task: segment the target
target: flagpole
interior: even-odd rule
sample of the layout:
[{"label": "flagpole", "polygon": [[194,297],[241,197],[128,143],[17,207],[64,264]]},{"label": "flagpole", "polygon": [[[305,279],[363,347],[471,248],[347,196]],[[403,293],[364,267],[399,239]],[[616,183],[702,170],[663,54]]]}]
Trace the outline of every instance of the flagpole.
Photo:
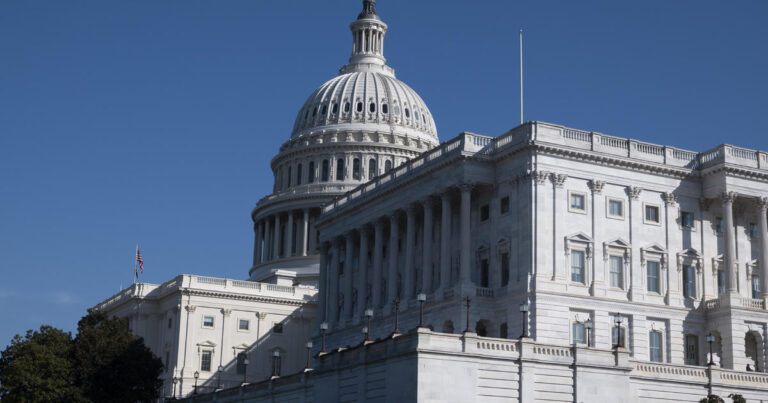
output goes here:
[{"label": "flagpole", "polygon": [[138,246],[138,242],[136,245],[136,251],[134,257],[134,264],[133,279],[133,283],[135,284],[137,280],[137,266]]},{"label": "flagpole", "polygon": [[523,33],[522,28],[519,32],[519,49],[520,53],[519,57],[520,61],[520,124],[523,125]]}]

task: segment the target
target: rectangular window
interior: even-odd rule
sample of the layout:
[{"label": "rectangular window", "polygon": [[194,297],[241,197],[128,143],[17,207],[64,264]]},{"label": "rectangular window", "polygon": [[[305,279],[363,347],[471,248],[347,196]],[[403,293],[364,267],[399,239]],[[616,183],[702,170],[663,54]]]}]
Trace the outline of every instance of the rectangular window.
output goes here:
[{"label": "rectangular window", "polygon": [[756,275],[753,275],[751,279],[752,298],[756,299],[760,298],[761,289],[760,288],[760,277]]},{"label": "rectangular window", "polygon": [[718,290],[718,296],[724,294],[725,292],[725,272],[722,270],[718,270],[717,282]]},{"label": "rectangular window", "polygon": [[649,292],[660,293],[660,267],[659,262],[653,261],[649,261],[646,263],[647,267],[647,289]]},{"label": "rectangular window", "polygon": [[719,235],[720,234],[723,232],[723,222],[721,217],[716,217],[715,220],[715,225],[716,231]]},{"label": "rectangular window", "polygon": [[660,221],[659,208],[658,206],[650,205],[646,205],[645,208],[645,221],[649,223],[659,223]]},{"label": "rectangular window", "polygon": [[272,361],[273,375],[280,376],[281,374],[281,362],[282,357],[278,354],[273,354],[272,359]]},{"label": "rectangular window", "polygon": [[168,327],[169,329],[172,328],[173,319],[171,318],[169,318],[168,321]]},{"label": "rectangular window", "polygon": [[698,346],[698,336],[694,335],[685,335],[685,364],[690,365],[699,365],[698,354],[699,347]]},{"label": "rectangular window", "polygon": [[500,333],[499,337],[502,338],[508,338],[508,326],[506,322],[500,324]]},{"label": "rectangular window", "polygon": [[361,178],[361,164],[359,159],[355,158],[353,161],[353,179],[358,180],[362,179]]},{"label": "rectangular window", "polygon": [[683,266],[683,293],[685,298],[696,298],[696,284],[695,267],[689,265]]},{"label": "rectangular window", "polygon": [[241,352],[237,354],[236,368],[236,373],[239,374],[244,374],[246,370],[245,368],[246,364],[245,365],[246,354],[243,352]]},{"label": "rectangular window", "polygon": [[200,371],[210,372],[211,370],[212,355],[212,351],[210,350],[202,350],[201,361]]},{"label": "rectangular window", "polygon": [[758,236],[758,228],[756,224],[754,223],[749,223],[749,233],[751,238],[757,238]]},{"label": "rectangular window", "polygon": [[616,347],[626,347],[625,328],[623,327],[614,326],[612,329],[612,345]]},{"label": "rectangular window", "polygon": [[502,253],[501,256],[501,285],[504,286],[508,285],[509,281],[509,253]]},{"label": "rectangular window", "polygon": [[682,211],[681,214],[681,225],[685,228],[693,228],[694,226],[694,217],[692,212]]},{"label": "rectangular window", "polygon": [[489,264],[488,259],[482,259],[481,261],[480,274],[480,286],[483,287],[489,287]]},{"label": "rectangular window", "polygon": [[577,212],[582,212],[582,213],[586,212],[586,202],[585,195],[581,193],[572,192],[570,195],[569,210]]},{"label": "rectangular window", "polygon": [[623,258],[620,256],[616,256],[612,255],[609,260],[610,270],[610,286],[617,288],[623,288]]},{"label": "rectangular window", "polygon": [[584,283],[585,255],[584,251],[574,250],[571,253],[571,281],[580,283]]},{"label": "rectangular window", "polygon": [[241,330],[245,331],[249,330],[249,320],[244,319],[240,319],[239,322],[239,330]]},{"label": "rectangular window", "polygon": [[657,331],[650,331],[649,334],[649,345],[650,361],[655,362],[662,362],[663,360],[662,338],[662,334]]},{"label": "rectangular window", "polygon": [[302,181],[302,174],[303,168],[302,164],[298,164],[297,166],[296,179],[296,185],[301,185]]},{"label": "rectangular window", "polygon": [[310,161],[309,165],[308,176],[308,183],[313,183],[315,178],[315,163],[314,161]]},{"label": "rectangular window", "polygon": [[204,316],[203,321],[203,327],[212,328],[214,327],[214,317],[212,316]]},{"label": "rectangular window", "polygon": [[609,199],[608,204],[608,216],[615,218],[623,218],[624,216],[623,201],[618,199]]},{"label": "rectangular window", "polygon": [[489,205],[487,204],[480,206],[480,221],[485,221],[489,219]]},{"label": "rectangular window", "polygon": [[586,331],[584,323],[574,322],[572,325],[573,340],[573,344],[586,344]]},{"label": "rectangular window", "polygon": [[283,324],[281,323],[275,323],[273,327],[273,333],[283,333]]},{"label": "rectangular window", "polygon": [[503,214],[507,213],[509,210],[510,204],[510,200],[508,196],[507,197],[503,197],[500,202],[500,213]]}]

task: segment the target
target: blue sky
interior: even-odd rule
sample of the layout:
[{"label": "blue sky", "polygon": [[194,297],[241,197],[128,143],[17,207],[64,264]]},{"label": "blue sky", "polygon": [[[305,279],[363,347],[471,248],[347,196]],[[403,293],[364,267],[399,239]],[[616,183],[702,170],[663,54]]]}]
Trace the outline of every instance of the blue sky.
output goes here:
[{"label": "blue sky", "polygon": [[[346,63],[351,46],[348,26],[360,10],[360,1],[16,1],[0,1],[0,333],[0,347],[13,335],[46,323],[72,331],[86,309],[130,284],[135,244],[141,242],[145,263],[144,282],[163,282],[182,272],[245,279],[252,254],[252,224],[248,216],[256,201],[272,189],[269,161],[290,133],[296,113],[308,95]],[[540,120],[701,151],[725,142],[768,151],[764,120],[768,106],[768,23],[768,2],[674,1],[615,2],[571,1],[427,1],[379,0],[378,11],[390,28],[385,41],[385,55],[400,79],[418,91],[431,110],[443,141],[465,130],[498,136],[519,122],[517,31],[525,29],[526,120]]]}]

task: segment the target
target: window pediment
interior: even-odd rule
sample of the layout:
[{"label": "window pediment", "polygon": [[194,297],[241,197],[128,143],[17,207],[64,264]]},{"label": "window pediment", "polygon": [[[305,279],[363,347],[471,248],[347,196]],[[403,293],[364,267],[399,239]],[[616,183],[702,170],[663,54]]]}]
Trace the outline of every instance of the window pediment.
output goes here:
[{"label": "window pediment", "polygon": [[201,342],[197,344],[200,347],[216,347],[216,343],[212,342],[214,341],[206,340],[208,341]]},{"label": "window pediment", "polygon": [[612,240],[607,241],[603,243],[604,260],[608,260],[610,250],[623,252],[625,258],[628,262],[628,259],[631,255],[631,244],[625,240],[619,237]]},{"label": "window pediment", "polygon": [[659,259],[662,265],[663,270],[667,268],[667,251],[664,247],[657,243],[653,243],[640,249],[641,255],[641,266],[645,267],[647,259]]},{"label": "window pediment", "polygon": [[703,265],[703,259],[701,254],[697,250],[692,248],[689,248],[677,253],[677,258],[678,270],[682,270],[683,264],[687,262],[690,263],[695,263],[698,272],[700,271]]},{"label": "window pediment", "polygon": [[591,237],[582,232],[578,232],[573,234],[565,236],[565,254],[569,255],[572,248],[576,247],[585,249],[587,258],[590,258],[592,253],[591,253],[593,241]]}]

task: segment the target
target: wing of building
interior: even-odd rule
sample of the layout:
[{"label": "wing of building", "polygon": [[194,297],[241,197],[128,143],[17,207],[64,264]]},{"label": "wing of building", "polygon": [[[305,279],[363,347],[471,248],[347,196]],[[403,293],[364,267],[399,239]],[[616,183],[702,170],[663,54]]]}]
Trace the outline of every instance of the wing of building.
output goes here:
[{"label": "wing of building", "polygon": [[130,319],[132,328],[166,363],[164,395],[199,401],[522,401],[590,402],[610,398],[623,402],[697,401],[709,394],[740,393],[751,401],[768,401],[768,153],[724,145],[700,153],[541,122],[528,122],[496,137],[465,132],[440,144],[432,115],[421,97],[396,77],[382,55],[387,26],[377,14],[374,1],[365,0],[359,17],[351,24],[353,51],[348,64],[311,94],[298,113],[293,131],[270,164],[275,177],[273,192],[259,201],[251,214],[255,233],[254,256],[247,281],[183,275],[161,285],[137,284],[96,307]]}]

